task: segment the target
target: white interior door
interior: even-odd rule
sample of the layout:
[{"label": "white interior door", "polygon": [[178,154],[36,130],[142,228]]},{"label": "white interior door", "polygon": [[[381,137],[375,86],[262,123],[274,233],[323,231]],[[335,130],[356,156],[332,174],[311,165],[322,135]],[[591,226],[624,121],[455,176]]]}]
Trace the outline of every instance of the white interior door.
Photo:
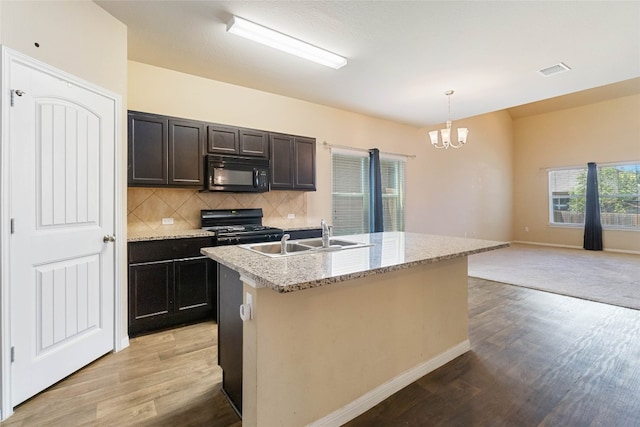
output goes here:
[{"label": "white interior door", "polygon": [[114,348],[115,244],[102,238],[114,235],[115,223],[114,180],[116,104],[114,100],[49,71],[34,67],[23,61],[11,61],[6,89],[13,92],[9,116],[11,215],[14,222],[10,242],[10,272],[11,330],[14,359],[12,366],[12,402],[14,406],[60,380]]}]

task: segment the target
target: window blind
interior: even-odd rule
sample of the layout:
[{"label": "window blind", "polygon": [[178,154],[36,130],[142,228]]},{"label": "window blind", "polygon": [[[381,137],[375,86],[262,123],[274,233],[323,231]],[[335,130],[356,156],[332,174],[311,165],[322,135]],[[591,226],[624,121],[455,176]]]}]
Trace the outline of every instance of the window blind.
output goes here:
[{"label": "window blind", "polygon": [[[366,152],[339,150],[332,150],[332,222],[334,235],[339,235],[367,233],[369,229],[369,158]],[[383,201],[384,231],[404,231],[405,169],[405,160],[394,157],[381,155],[381,170]]]},{"label": "window blind", "polygon": [[333,231],[335,235],[356,234],[367,233],[369,229],[369,176],[368,172],[369,160],[366,153],[356,153],[352,154],[332,153],[332,196],[333,208],[332,219]]}]

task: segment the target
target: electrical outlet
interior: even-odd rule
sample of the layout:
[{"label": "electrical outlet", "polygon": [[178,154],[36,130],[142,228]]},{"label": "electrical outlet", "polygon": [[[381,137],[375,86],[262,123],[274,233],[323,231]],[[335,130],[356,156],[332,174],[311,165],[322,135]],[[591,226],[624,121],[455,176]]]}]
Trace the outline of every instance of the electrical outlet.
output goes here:
[{"label": "electrical outlet", "polygon": [[162,225],[173,225],[174,223],[174,219],[172,218],[162,218]]},{"label": "electrical outlet", "polygon": [[525,226],[524,230],[526,231],[524,232],[529,232],[529,227],[527,226]]},{"label": "electrical outlet", "polygon": [[291,213],[290,212],[287,216],[287,219],[295,219],[295,214]]}]

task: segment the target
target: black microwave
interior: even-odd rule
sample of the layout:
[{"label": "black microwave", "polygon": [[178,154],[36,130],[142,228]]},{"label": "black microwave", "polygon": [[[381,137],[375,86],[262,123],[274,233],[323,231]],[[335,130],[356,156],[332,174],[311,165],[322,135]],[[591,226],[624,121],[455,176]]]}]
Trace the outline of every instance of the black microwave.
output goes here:
[{"label": "black microwave", "polygon": [[226,155],[206,155],[206,165],[207,175],[206,186],[209,191],[244,192],[264,192],[269,191],[269,159]]}]

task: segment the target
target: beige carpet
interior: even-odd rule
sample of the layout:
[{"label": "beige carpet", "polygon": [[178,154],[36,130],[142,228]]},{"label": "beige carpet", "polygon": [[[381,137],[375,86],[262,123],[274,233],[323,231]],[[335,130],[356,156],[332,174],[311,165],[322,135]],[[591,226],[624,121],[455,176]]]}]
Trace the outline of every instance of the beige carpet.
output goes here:
[{"label": "beige carpet", "polygon": [[640,310],[640,255],[548,247],[534,245],[512,244],[511,247],[469,256],[469,276],[521,286],[613,305]]}]

